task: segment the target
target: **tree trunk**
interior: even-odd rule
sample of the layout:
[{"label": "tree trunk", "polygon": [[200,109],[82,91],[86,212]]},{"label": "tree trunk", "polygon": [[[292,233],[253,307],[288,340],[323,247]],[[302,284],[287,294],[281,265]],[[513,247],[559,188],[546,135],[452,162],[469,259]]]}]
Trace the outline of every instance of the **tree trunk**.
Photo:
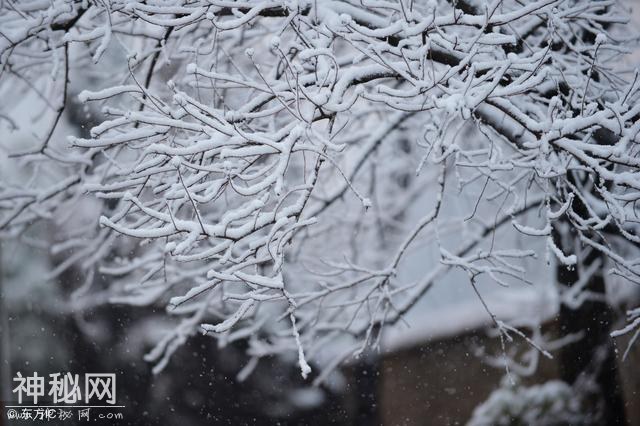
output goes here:
[{"label": "tree trunk", "polygon": [[379,367],[378,355],[374,353],[372,349],[368,349],[361,357],[355,367],[354,381],[356,401],[356,417],[353,425],[361,426],[380,425],[380,419],[378,405],[378,387]]},{"label": "tree trunk", "polygon": [[[562,303],[559,314],[559,321],[562,334],[583,333],[581,339],[562,348],[559,356],[561,377],[565,382],[575,385],[578,391],[583,391],[580,386],[590,382],[596,384],[598,388],[595,396],[599,398],[602,405],[601,425],[626,425],[624,402],[617,367],[616,355],[610,332],[613,315],[611,307],[603,300],[587,300],[575,309]],[[580,278],[578,268],[559,264],[556,271],[559,284],[567,288],[576,284]],[[602,265],[588,280],[585,290],[599,296],[605,297],[605,285]],[[600,254],[592,250],[582,261],[584,271],[595,262],[600,261]],[[556,232],[556,241],[562,241]]]}]

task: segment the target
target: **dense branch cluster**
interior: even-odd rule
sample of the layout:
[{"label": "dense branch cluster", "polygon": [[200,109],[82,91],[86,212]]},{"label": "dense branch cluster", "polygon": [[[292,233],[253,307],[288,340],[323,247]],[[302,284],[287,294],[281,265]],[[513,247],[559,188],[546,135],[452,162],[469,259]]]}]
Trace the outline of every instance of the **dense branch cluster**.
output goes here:
[{"label": "dense branch cluster", "polygon": [[[79,200],[93,199],[86,221],[71,228],[51,250],[70,254],[51,274],[77,265],[87,276],[81,300],[87,303],[103,291],[91,287],[97,273],[112,276],[108,294],[113,302],[166,306],[168,315],[181,319],[148,356],[160,369],[185,339],[199,330],[217,337],[224,344],[245,338],[253,358],[295,351],[304,377],[310,372],[309,363],[329,341],[346,342],[343,352],[326,369],[376,343],[385,325],[395,323],[451,268],[466,271],[474,288],[477,277],[485,274],[501,284],[528,279],[521,262],[536,252],[507,246],[494,236],[503,228],[545,241],[549,260],[578,268],[585,251],[602,252],[612,275],[640,284],[637,260],[637,201],[640,197],[638,76],[621,69],[620,58],[626,53],[622,14],[614,1],[551,0],[519,1],[308,0],[264,1],[5,0],[0,11],[0,88],[4,96],[29,92],[49,110],[39,143],[9,153],[27,179],[0,185],[0,231],[6,236],[34,239],[34,224],[43,219],[63,223]],[[57,131],[73,94],[102,119],[87,135],[60,142]],[[403,260],[421,238],[437,241],[436,265],[415,282],[401,279]],[[466,237],[452,242],[443,236],[448,225],[465,221]],[[458,196],[468,197],[455,222],[441,215]],[[4,103],[0,118],[7,127],[15,126],[11,104]],[[631,312],[630,332],[638,328],[638,312]],[[505,332],[518,331],[493,318]],[[570,297],[584,300],[579,288]]]}]

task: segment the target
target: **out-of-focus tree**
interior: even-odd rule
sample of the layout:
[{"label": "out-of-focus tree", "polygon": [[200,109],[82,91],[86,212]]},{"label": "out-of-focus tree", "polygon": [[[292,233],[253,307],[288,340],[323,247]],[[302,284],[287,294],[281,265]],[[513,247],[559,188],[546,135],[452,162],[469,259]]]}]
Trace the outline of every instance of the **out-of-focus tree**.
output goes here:
[{"label": "out-of-focus tree", "polygon": [[[463,270],[506,345],[513,336],[527,340],[536,351],[549,356],[543,344],[493,315],[477,286],[485,276],[502,286],[531,280],[526,260],[540,254],[556,265],[567,333],[590,329],[594,310],[606,316],[604,277],[639,284],[636,200],[640,198],[638,147],[639,75],[620,68],[620,60],[627,52],[626,13],[616,2],[579,0],[415,2],[411,0],[207,1],[3,1],[0,13],[0,87],[4,100],[0,117],[6,127],[16,127],[16,105],[26,92],[39,99],[49,121],[34,146],[12,147],[7,163],[19,168],[21,179],[7,180],[0,189],[0,231],[5,238],[52,239],[51,252],[67,254],[50,273],[53,277],[72,267],[82,272],[84,283],[73,298],[78,307],[106,302],[164,306],[176,325],[146,357],[161,371],[177,348],[198,330],[216,337],[221,345],[245,339],[251,360],[240,375],[245,377],[263,356],[294,352],[304,378],[330,342],[341,349],[313,378],[321,383],[340,362],[376,346],[385,327],[396,323],[451,269]],[[87,136],[61,139],[57,128],[73,101],[69,94],[82,91],[77,98],[101,118]],[[597,359],[611,359],[610,318],[580,349],[586,361],[566,379],[572,382]],[[436,261],[417,282],[401,278],[408,254],[428,238],[438,243]],[[539,241],[541,250],[517,249],[508,234],[519,233],[525,241]],[[42,221],[57,223],[61,235],[43,236],[36,225]],[[629,312],[630,324],[620,332],[639,333],[637,310]],[[452,237],[450,226],[465,222],[464,237]]]}]

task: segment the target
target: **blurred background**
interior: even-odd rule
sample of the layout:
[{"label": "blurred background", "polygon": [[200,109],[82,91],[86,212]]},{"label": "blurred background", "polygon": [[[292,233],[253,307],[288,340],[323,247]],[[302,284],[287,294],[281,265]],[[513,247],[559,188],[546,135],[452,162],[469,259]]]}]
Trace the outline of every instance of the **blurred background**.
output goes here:
[{"label": "blurred background", "polygon": [[[512,424],[527,424],[525,410],[533,407],[554,416],[554,400],[572,418],[556,419],[558,424],[589,424],[591,410],[597,410],[597,405],[572,406],[572,390],[560,382],[567,364],[556,358],[548,359],[521,342],[509,343],[509,357],[523,361],[508,372],[500,358],[503,351],[500,339],[488,329],[492,322],[468,285],[457,285],[465,277],[450,273],[407,315],[406,322],[384,333],[380,350],[349,361],[318,388],[302,379],[294,358],[274,357],[260,361],[251,375],[238,375],[249,361],[242,342],[219,348],[216,340],[195,334],[175,353],[167,367],[157,375],[151,372],[153,366],[142,359],[170,326],[164,312],[152,308],[107,304],[97,298],[93,307],[83,304],[81,310],[72,302],[87,279],[71,267],[53,280],[47,277],[68,259],[64,249],[53,256],[41,241],[0,239],[0,389],[3,402],[15,400],[13,377],[17,374],[88,373],[117,373],[117,399],[125,419],[107,424],[146,425],[329,425],[457,425],[480,419],[482,415],[510,413]],[[525,312],[544,326],[531,328],[531,332],[543,334],[547,342],[567,343],[557,339],[568,332],[559,317],[554,271],[543,260],[527,268],[535,271],[533,288],[504,289],[482,283],[490,307],[500,318],[513,318]],[[622,360],[631,335],[615,340],[618,377],[626,424],[640,426],[640,345],[636,344]],[[99,121],[99,114],[71,101],[55,137],[71,134],[83,136]],[[638,288],[627,287],[610,300],[606,326],[623,323],[625,310],[639,300]],[[29,124],[16,132],[4,127],[1,134],[9,148],[21,146],[35,130]],[[432,248],[426,247],[414,257],[415,271],[409,266],[406,277],[417,277],[423,269],[422,261]],[[0,156],[0,173],[19,180],[20,176],[6,156]],[[16,107],[30,113],[16,115],[33,116],[34,102],[22,98]],[[108,276],[92,277],[92,288],[109,288]],[[38,224],[41,235],[59,236],[66,228],[51,229]],[[70,214],[66,226],[82,226],[82,214]],[[92,208],[89,202],[79,201],[78,211]],[[639,8],[633,3],[636,22]]]}]

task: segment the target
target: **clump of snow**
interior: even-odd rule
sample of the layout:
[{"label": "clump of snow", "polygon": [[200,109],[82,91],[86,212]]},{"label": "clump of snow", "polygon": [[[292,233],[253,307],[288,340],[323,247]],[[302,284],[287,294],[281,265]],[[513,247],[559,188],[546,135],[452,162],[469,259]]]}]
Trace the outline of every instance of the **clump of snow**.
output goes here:
[{"label": "clump of snow", "polygon": [[324,402],[325,398],[324,392],[320,388],[316,387],[309,387],[307,388],[303,388],[297,389],[293,391],[289,394],[289,398],[293,404],[297,407],[301,409],[309,409],[314,408],[320,406]]},{"label": "clump of snow", "polygon": [[340,24],[344,26],[348,25],[352,22],[352,18],[350,15],[346,14],[342,14],[339,16],[340,22]]},{"label": "clump of snow", "polygon": [[565,424],[590,424],[588,417],[584,412],[580,398],[571,386],[561,381],[553,380],[542,384],[529,387],[519,386],[512,387],[507,385],[500,388],[493,392],[487,400],[475,409],[467,426],[505,426],[517,424],[530,425]]}]

